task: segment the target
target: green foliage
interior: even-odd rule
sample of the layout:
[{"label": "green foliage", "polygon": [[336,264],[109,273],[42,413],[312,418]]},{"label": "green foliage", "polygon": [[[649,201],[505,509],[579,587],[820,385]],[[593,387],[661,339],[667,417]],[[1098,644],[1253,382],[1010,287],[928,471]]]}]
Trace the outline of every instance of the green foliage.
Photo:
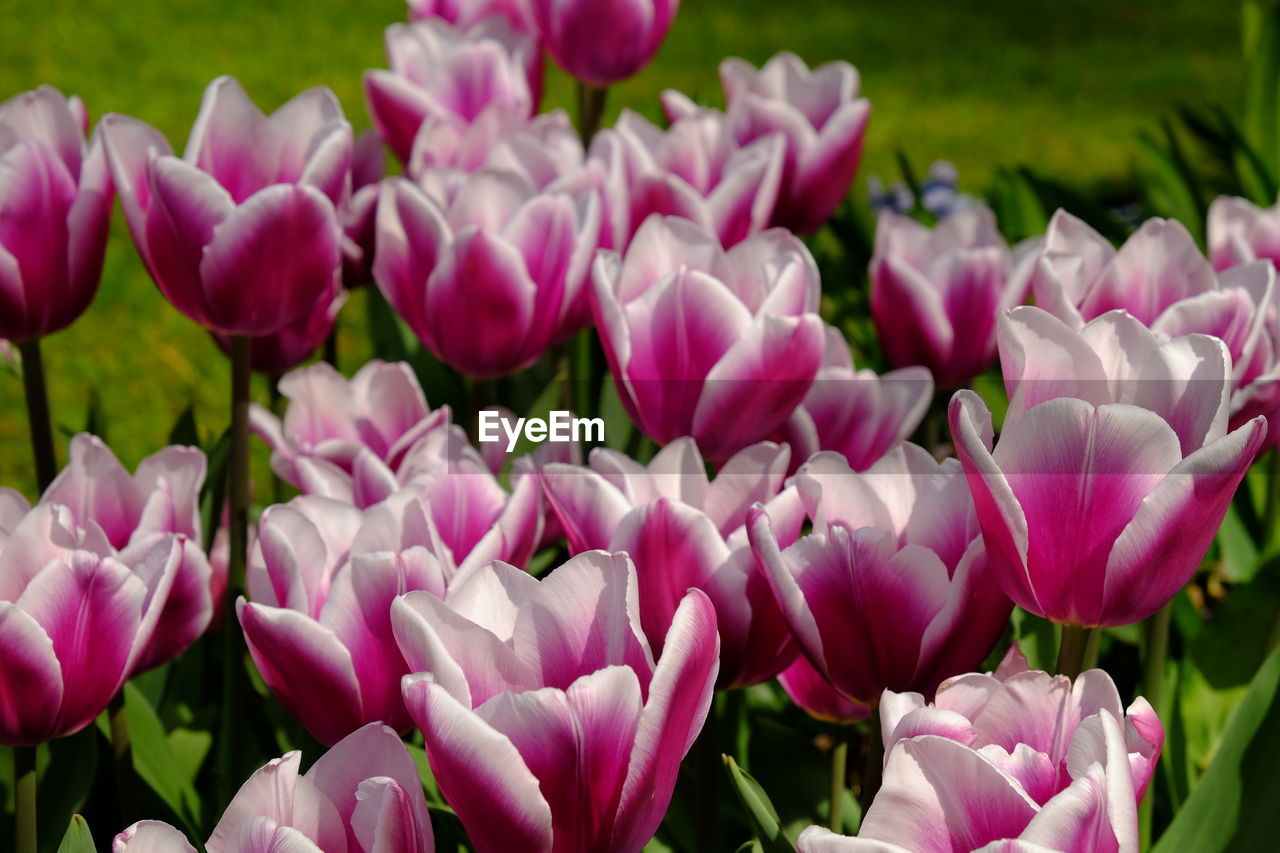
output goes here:
[{"label": "green foliage", "polygon": [[83,817],[77,814],[73,816],[68,826],[66,833],[57,849],[57,853],[96,853],[96,849],[92,835],[86,822]]}]

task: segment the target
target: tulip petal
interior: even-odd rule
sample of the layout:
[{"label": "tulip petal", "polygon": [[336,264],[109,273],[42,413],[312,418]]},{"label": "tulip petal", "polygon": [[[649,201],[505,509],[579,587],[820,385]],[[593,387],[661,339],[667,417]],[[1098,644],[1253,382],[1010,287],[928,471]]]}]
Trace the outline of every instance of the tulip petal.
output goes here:
[{"label": "tulip petal", "polygon": [[153,820],[145,820],[135,823],[117,835],[112,844],[112,853],[197,853],[195,849],[181,832],[168,824]]},{"label": "tulip petal", "polygon": [[16,604],[0,601],[0,644],[6,651],[0,658],[0,742],[10,746],[32,746],[47,740],[56,733],[52,729],[62,703],[64,689],[62,672],[51,638],[38,623]]}]

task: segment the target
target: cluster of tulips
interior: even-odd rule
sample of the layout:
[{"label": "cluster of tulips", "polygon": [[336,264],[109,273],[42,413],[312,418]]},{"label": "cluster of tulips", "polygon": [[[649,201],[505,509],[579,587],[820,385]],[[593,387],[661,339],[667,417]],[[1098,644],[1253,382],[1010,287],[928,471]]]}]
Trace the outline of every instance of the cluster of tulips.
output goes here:
[{"label": "cluster of tulips", "polygon": [[[115,737],[124,682],[179,657],[213,625],[291,716],[329,750],[305,772],[293,751],[245,777],[203,847],[212,853],[434,851],[432,815],[405,735],[424,746],[433,783],[476,851],[641,851],[663,823],[684,760],[714,709],[714,694],[774,682],[812,718],[845,727],[868,722],[881,781],[861,779],[865,810],[857,838],[840,834],[846,743],[833,747],[832,821],[801,833],[799,851],[1138,851],[1140,812],[1165,736],[1155,710],[1141,697],[1127,705],[1106,671],[1087,668],[1098,630],[1154,617],[1194,576],[1247,469],[1280,435],[1267,424],[1280,410],[1280,212],[1223,197],[1210,210],[1208,258],[1177,221],[1148,220],[1119,248],[1063,210],[1042,236],[1010,248],[980,202],[959,204],[931,227],[899,213],[880,213],[870,268],[870,311],[890,374],[856,369],[846,337],[820,313],[824,283],[807,242],[850,193],[870,110],[853,67],[839,61],[814,70],[785,52],[759,68],[731,58],[721,65],[725,110],[664,93],[665,129],[630,111],[601,128],[605,89],[649,62],[673,21],[677,0],[411,0],[410,21],[387,28],[388,69],[367,72],[364,93],[376,129],[357,138],[331,91],[310,89],[266,116],[230,77],[210,83],[183,154],[143,121],[108,113],[91,133],[86,105],[45,86],[0,104],[0,332],[22,355],[41,498],[0,488],[0,740],[14,750],[17,853],[36,851],[35,746],[79,732],[107,711]],[[206,531],[199,506],[208,466],[200,449],[170,446],[128,471],[98,437],[78,435],[59,474],[43,389],[40,339],[71,324],[92,302],[116,198],[145,268],[173,306],[216,338],[232,359],[232,422],[224,530]],[[549,444],[519,457],[474,442],[448,405],[432,408],[409,364],[369,361],[350,379],[312,356],[330,334],[350,290],[373,284],[430,355],[473,382],[522,372],[591,329],[627,417],[661,450],[643,460],[616,449]],[[1015,606],[1062,627],[1057,674],[1032,670],[1005,631]],[[197,850],[181,829],[136,813],[114,839],[115,853]],[[253,433],[270,448],[272,472],[298,496],[251,514],[247,446]],[[562,112],[538,114],[545,52],[581,83],[578,127]],[[998,363],[1009,406],[997,417],[968,385]],[[250,370],[277,378],[284,411],[249,404]],[[560,565],[527,571],[541,553]],[[402,169],[386,178],[385,148]]]}]

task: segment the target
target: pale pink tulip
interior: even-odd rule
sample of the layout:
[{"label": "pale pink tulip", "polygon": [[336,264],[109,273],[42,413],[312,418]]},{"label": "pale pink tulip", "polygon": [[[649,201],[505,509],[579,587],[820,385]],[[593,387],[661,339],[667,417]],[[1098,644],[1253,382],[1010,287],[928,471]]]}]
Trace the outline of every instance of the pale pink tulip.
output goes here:
[{"label": "pale pink tulip", "polygon": [[513,27],[526,31],[531,31],[525,0],[408,0],[408,13],[411,20],[439,18],[461,27],[470,27],[493,15],[504,16]]},{"label": "pale pink tulip", "polygon": [[1209,207],[1207,224],[1208,254],[1215,269],[1221,271],[1256,260],[1280,261],[1280,204],[1263,209],[1242,198],[1222,196],[1214,200]]}]

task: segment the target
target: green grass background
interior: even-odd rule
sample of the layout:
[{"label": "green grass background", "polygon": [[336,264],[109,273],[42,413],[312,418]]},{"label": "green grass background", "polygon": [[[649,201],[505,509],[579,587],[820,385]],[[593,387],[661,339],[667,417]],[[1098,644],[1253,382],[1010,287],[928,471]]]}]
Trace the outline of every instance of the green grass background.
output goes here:
[{"label": "green grass background", "polygon": [[[872,171],[892,177],[894,151],[901,147],[920,165],[944,156],[959,167],[962,187],[978,192],[998,166],[1025,164],[1085,187],[1128,181],[1136,136],[1181,102],[1216,102],[1235,108],[1241,87],[1238,4],[1189,0],[1028,3],[1011,0],[899,0],[893,4],[866,0],[685,0],[670,36],[655,64],[611,93],[610,112],[627,105],[657,117],[657,93],[674,86],[712,105],[720,101],[716,63],[731,53],[758,62],[785,48],[813,63],[842,58],[857,65],[873,110],[859,186]],[[181,150],[205,85],[218,74],[235,74],[260,104],[270,109],[307,86],[327,85],[335,89],[357,129],[369,125],[359,89],[362,69],[382,65],[381,31],[405,15],[399,0],[224,0],[214,3],[185,0],[5,0],[0,9],[0,99],[46,82],[82,96],[95,116],[117,110],[157,125]],[[88,313],[75,326],[44,341],[55,425],[64,435],[84,427],[90,394],[99,394],[108,440],[128,465],[161,447],[178,413],[193,403],[205,434],[226,427],[227,372],[224,359],[203,333],[166,304],[145,275],[117,211],[101,291]],[[20,376],[10,365],[0,368],[0,483],[33,494]],[[363,295],[356,296],[342,320],[343,365],[349,373],[369,350],[363,339]],[[557,107],[572,103],[570,81],[553,71],[546,103]]]}]

